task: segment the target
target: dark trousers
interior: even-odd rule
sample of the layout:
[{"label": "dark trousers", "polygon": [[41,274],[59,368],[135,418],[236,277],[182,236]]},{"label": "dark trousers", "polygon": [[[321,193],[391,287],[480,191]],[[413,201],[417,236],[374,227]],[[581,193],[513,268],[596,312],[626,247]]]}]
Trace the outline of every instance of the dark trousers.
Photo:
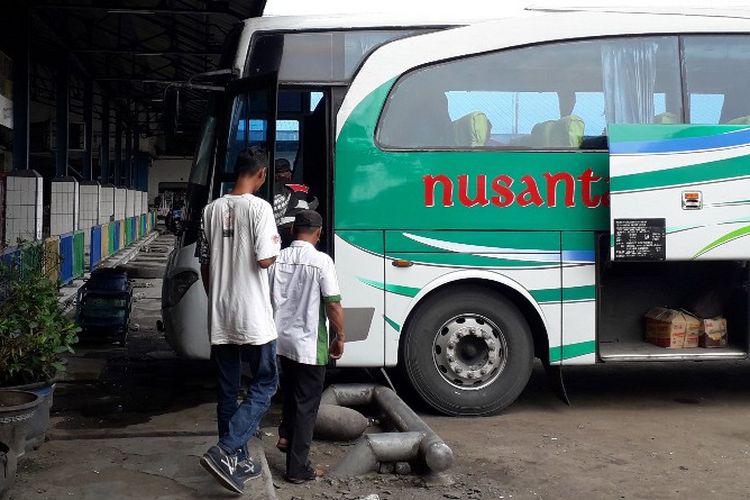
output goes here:
[{"label": "dark trousers", "polygon": [[[217,391],[217,415],[219,438],[219,445],[229,453],[239,452],[244,459],[246,443],[257,430],[261,420],[268,410],[278,386],[278,374],[276,362],[276,342],[272,341],[262,345],[212,345],[211,354],[216,370],[218,384]],[[245,400],[238,406],[237,401],[241,382],[243,361],[249,363],[252,375]]]},{"label": "dark trousers", "polygon": [[279,436],[289,441],[286,458],[286,474],[290,477],[304,477],[308,472],[309,467],[308,457],[312,440],[314,425],[317,415],[325,380],[325,366],[309,365],[299,363],[283,356],[279,356],[282,373],[283,407],[282,421],[279,427]]}]

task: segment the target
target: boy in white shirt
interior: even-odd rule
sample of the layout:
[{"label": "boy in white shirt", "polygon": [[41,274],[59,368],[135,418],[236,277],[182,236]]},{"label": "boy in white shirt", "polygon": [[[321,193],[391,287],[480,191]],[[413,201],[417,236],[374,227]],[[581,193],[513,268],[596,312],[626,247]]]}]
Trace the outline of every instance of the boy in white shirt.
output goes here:
[{"label": "boy in white shirt", "polygon": [[[280,241],[270,203],[253,195],[265,182],[268,163],[267,156],[258,150],[252,149],[239,155],[235,168],[237,177],[233,191],[205,206],[202,219],[202,229],[197,251],[201,262],[201,274],[208,297],[209,327],[212,359],[215,364],[218,382],[217,415],[220,441],[203,455],[200,462],[223,486],[237,493],[243,493],[245,481],[261,474],[261,466],[247,454],[246,445],[270,406],[271,400],[277,389],[276,342],[277,335],[272,312],[267,268],[272,265],[280,250]],[[253,378],[248,388],[246,398],[238,407],[237,400],[239,393],[243,361],[249,362]]]}]

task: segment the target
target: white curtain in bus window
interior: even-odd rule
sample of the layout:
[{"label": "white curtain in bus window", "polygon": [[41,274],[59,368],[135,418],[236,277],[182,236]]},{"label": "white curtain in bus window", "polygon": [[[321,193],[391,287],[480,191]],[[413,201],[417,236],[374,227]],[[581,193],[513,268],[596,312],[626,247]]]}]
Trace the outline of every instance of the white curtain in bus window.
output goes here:
[{"label": "white curtain in bus window", "polygon": [[[677,42],[676,38],[649,38],[647,39],[626,39],[609,41],[601,45],[601,54],[606,117],[609,123],[677,123],[681,121],[680,102],[680,92]],[[667,97],[671,98],[672,105],[668,106]]]}]

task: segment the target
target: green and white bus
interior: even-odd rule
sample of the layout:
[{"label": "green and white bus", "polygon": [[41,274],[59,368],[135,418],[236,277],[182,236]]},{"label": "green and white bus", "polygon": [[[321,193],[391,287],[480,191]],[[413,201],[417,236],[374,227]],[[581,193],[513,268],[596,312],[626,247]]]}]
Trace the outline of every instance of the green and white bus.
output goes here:
[{"label": "green and white bus", "polygon": [[[268,43],[249,57],[240,78],[229,84],[223,97],[224,115],[217,117],[216,154],[211,161],[209,197],[220,196],[231,184],[233,154],[250,144],[262,144],[282,155],[277,138],[285,120],[298,122],[299,137],[294,150],[295,180],[307,184],[320,200],[328,237],[322,244],[336,262],[346,313],[347,351],[338,366],[400,367],[418,394],[435,410],[452,415],[494,414],[514,402],[527,383],[535,356],[550,369],[601,362],[668,361],[746,359],[750,350],[746,262],[750,254],[750,178],[750,100],[745,89],[750,78],[750,10],[633,12],[614,8],[609,11],[519,11],[501,19],[448,29],[415,30],[382,44],[365,56],[344,86],[319,78],[292,82],[283,77],[286,68],[300,69],[310,60],[309,44]],[[682,307],[700,301],[725,314],[729,325],[729,345],[719,348],[663,349],[643,341],[643,315],[654,306]],[[176,288],[174,276],[197,269],[188,256],[195,237],[187,231],[165,279],[165,319],[179,337],[174,306],[199,288],[195,283]]]}]

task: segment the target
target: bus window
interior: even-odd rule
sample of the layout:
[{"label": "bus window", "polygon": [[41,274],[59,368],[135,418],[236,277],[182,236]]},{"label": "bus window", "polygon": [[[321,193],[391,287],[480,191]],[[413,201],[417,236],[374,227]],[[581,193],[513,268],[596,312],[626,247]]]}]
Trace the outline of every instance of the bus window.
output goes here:
[{"label": "bus window", "polygon": [[314,111],[319,103],[320,103],[324,96],[323,92],[311,92],[310,97],[310,104],[309,111]]},{"label": "bus window", "polygon": [[234,103],[227,142],[226,155],[223,170],[225,174],[233,174],[235,162],[239,153],[251,147],[256,146],[267,148],[268,136],[268,127],[266,99],[266,93],[262,90],[257,90],[237,96]]},{"label": "bus window", "polygon": [[737,35],[715,36],[706,36],[696,35],[684,37],[683,43],[686,86],[689,98],[690,114],[690,122],[704,124],[726,123],[733,124],[750,124],[750,101],[747,97],[747,82],[750,77],[750,37]]},{"label": "bus window", "polygon": [[388,149],[445,149],[490,148],[527,149],[606,149],[606,123],[658,123],[683,121],[677,37],[644,37],[557,43],[471,56],[418,69],[401,77],[389,95],[376,135],[381,146]]},{"label": "bus window", "polygon": [[284,158],[288,160],[293,166],[299,150],[299,140],[300,120],[277,120],[276,125],[276,150],[275,159]]},{"label": "bus window", "polygon": [[362,60],[377,47],[389,41],[426,31],[426,29],[410,29],[331,31],[327,32],[281,33],[260,35],[254,45],[252,52],[259,55],[249,60],[247,73],[252,74],[262,71],[262,54],[269,43],[283,48],[283,55],[279,69],[279,81],[289,83],[294,82],[343,83],[349,81]]}]

